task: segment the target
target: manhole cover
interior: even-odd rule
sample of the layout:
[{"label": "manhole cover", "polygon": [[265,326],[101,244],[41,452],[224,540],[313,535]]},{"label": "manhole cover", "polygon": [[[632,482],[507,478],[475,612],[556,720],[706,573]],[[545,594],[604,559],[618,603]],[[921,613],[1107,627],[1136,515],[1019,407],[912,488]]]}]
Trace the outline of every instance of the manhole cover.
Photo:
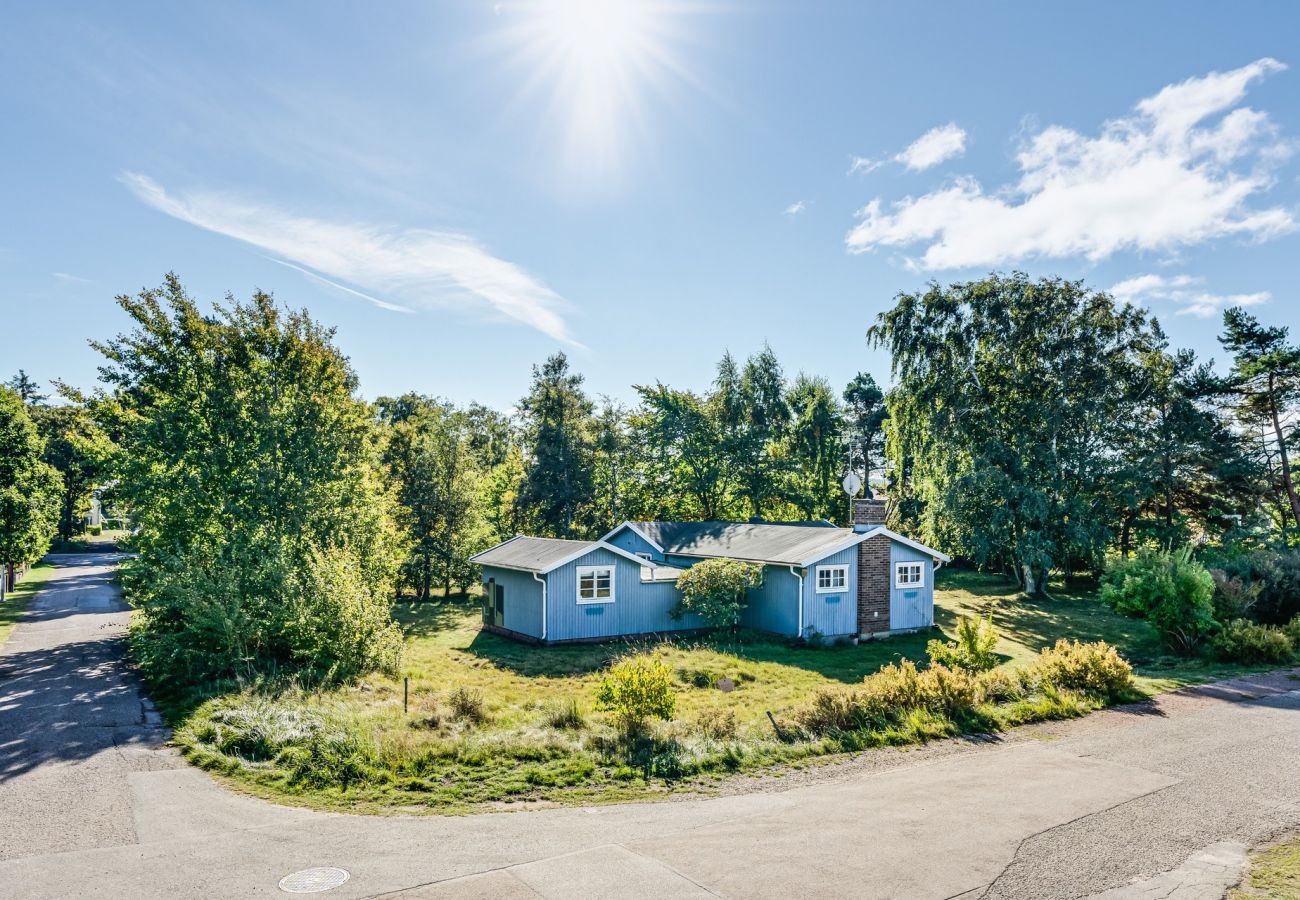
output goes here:
[{"label": "manhole cover", "polygon": [[279,883],[280,890],[291,893],[313,893],[326,891],[338,887],[350,878],[348,871],[335,867],[314,867],[285,876]]}]

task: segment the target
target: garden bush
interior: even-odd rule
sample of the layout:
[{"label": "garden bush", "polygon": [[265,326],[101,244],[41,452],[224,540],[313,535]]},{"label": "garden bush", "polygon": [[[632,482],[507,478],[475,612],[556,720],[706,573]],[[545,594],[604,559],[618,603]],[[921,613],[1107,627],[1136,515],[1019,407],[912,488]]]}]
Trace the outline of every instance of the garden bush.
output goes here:
[{"label": "garden bush", "polygon": [[1291,641],[1295,649],[1300,650],[1300,615],[1297,615],[1288,622],[1283,628],[1283,630]]},{"label": "garden bush", "polygon": [[1296,647],[1290,636],[1282,629],[1275,626],[1263,625],[1244,619],[1237,619],[1224,626],[1213,642],[1216,656],[1222,660],[1250,664],[1287,662],[1292,656]]},{"label": "garden bush", "polygon": [[645,655],[639,655],[626,658],[614,664],[599,685],[596,696],[596,708],[609,712],[620,731],[627,736],[643,733],[650,718],[670,720],[674,714],[676,703],[671,669],[661,661]]},{"label": "garden bush", "polygon": [[1127,699],[1135,693],[1135,684],[1131,665],[1118,654],[1116,648],[1104,642],[1086,643],[1061,639],[1053,647],[1042,650],[1031,671],[1041,682],[1060,688],[1111,701]]},{"label": "garden bush", "polygon": [[1192,558],[1189,547],[1179,551],[1158,552],[1145,550],[1130,559],[1117,561],[1109,566],[1103,578],[1101,594],[1103,600],[1118,612],[1149,621],[1159,632],[1169,648],[1182,655],[1191,655],[1215,627],[1213,599],[1215,588],[1214,579],[1206,568]]},{"label": "garden bush", "polygon": [[735,626],[745,605],[747,592],[762,585],[763,569],[761,565],[725,558],[705,559],[679,575],[676,583],[681,595],[681,602],[671,613],[676,619],[687,613],[695,613],[713,627]]},{"label": "garden bush", "polygon": [[1224,572],[1224,578],[1236,578],[1254,594],[1252,605],[1238,613],[1224,619],[1245,616],[1267,624],[1283,625],[1300,614],[1300,547],[1283,550],[1262,550],[1248,553],[1225,556],[1214,561],[1215,567]]},{"label": "garden bush", "polygon": [[927,653],[932,661],[953,669],[957,668],[974,671],[988,671],[998,666],[999,659],[994,650],[999,638],[990,616],[986,619],[964,616],[959,619],[957,627],[957,640],[946,643],[938,640],[930,640],[927,645]]}]

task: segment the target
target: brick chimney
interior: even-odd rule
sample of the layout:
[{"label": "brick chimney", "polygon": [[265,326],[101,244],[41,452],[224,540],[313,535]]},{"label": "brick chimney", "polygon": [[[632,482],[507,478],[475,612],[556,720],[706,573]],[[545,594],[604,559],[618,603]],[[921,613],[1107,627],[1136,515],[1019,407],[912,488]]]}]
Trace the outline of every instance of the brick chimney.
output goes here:
[{"label": "brick chimney", "polygon": [[853,520],[854,530],[860,532],[869,530],[873,527],[886,524],[886,500],[882,498],[858,498],[853,500]]},{"label": "brick chimney", "polygon": [[[865,636],[888,632],[890,628],[890,585],[889,578],[891,542],[886,535],[877,535],[858,544],[857,620],[859,634]],[[882,498],[863,498],[853,500],[853,528],[860,533],[885,524],[886,514],[886,500]]]}]

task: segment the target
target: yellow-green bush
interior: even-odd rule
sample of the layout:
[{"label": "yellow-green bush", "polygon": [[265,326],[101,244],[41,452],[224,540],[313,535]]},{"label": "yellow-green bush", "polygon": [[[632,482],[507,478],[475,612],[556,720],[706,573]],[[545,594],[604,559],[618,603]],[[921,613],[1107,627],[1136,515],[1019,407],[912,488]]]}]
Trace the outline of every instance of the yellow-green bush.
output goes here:
[{"label": "yellow-green bush", "polygon": [[1292,656],[1295,648],[1291,638],[1287,632],[1274,626],[1263,625],[1244,619],[1237,619],[1224,626],[1213,642],[1215,654],[1222,660],[1250,664],[1287,662]]},{"label": "yellow-green bush", "polygon": [[1051,648],[1043,648],[1031,671],[1042,681],[1057,687],[1112,701],[1125,699],[1133,694],[1135,687],[1131,665],[1119,655],[1116,648],[1104,642],[1085,643],[1061,639]]},{"label": "yellow-green bush", "polygon": [[626,658],[614,665],[600,683],[596,696],[597,709],[609,712],[618,728],[627,735],[642,732],[649,718],[670,720],[675,710],[676,699],[673,687],[673,672],[664,662],[649,656],[639,655]]}]

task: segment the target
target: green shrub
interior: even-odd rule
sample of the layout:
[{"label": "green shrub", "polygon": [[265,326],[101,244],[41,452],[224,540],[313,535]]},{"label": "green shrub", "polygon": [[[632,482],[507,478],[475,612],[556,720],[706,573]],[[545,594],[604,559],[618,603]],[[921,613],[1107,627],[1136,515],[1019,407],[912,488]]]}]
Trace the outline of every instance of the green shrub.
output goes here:
[{"label": "green shrub", "polygon": [[1300,547],[1281,550],[1259,550],[1254,552],[1225,555],[1214,560],[1215,567],[1223,571],[1225,579],[1238,579],[1245,589],[1252,593],[1252,602],[1247,608],[1223,617],[1226,620],[1246,616],[1267,624],[1283,625],[1300,614]]},{"label": "green shrub", "polygon": [[611,713],[617,727],[626,735],[635,735],[644,731],[648,718],[670,720],[675,710],[676,697],[673,689],[672,672],[666,664],[652,657],[641,655],[626,658],[616,663],[602,680],[595,695],[597,708]]},{"label": "green shrub", "polygon": [[1214,579],[1205,567],[1191,558],[1191,547],[1179,551],[1165,552],[1143,551],[1132,558],[1111,563],[1103,577],[1101,598],[1120,613],[1147,620],[1156,628],[1169,648],[1182,655],[1191,655],[1216,626],[1213,614]]},{"label": "green shrub", "polygon": [[87,528],[88,534],[92,536],[98,536],[102,534],[102,526],[98,525],[92,525]]},{"label": "green shrub", "polygon": [[679,576],[676,583],[682,599],[672,614],[678,618],[687,613],[697,614],[712,627],[735,626],[745,605],[747,592],[762,585],[763,569],[761,565],[725,558],[705,559],[689,568]]},{"label": "green shrub", "polygon": [[1261,625],[1245,619],[1237,619],[1224,626],[1214,641],[1214,650],[1217,657],[1222,660],[1251,664],[1268,663],[1280,663],[1290,660],[1295,648],[1292,639],[1284,630],[1275,626]]},{"label": "green shrub", "polygon": [[1131,665],[1118,654],[1116,648],[1104,642],[1086,643],[1061,639],[1051,648],[1043,648],[1031,671],[1042,683],[1068,690],[1111,701],[1126,699],[1134,694],[1135,684]]},{"label": "green shrub", "polygon": [[1300,650],[1300,613],[1287,623],[1283,628],[1283,630],[1290,640],[1295,648]]},{"label": "green shrub", "polygon": [[964,616],[959,619],[957,627],[957,640],[945,643],[938,640],[930,640],[927,645],[927,652],[932,662],[954,669],[958,668],[973,671],[985,671],[994,669],[1000,660],[994,650],[999,638],[990,616],[986,619]]}]

